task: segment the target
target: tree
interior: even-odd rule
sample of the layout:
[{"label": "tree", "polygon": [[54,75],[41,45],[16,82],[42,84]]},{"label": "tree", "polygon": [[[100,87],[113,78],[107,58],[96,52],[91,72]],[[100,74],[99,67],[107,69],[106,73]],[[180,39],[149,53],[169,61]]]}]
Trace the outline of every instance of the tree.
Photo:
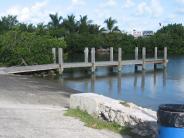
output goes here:
[{"label": "tree", "polygon": [[54,13],[56,14],[50,14],[49,16],[51,20],[48,24],[50,26],[48,27],[54,28],[58,28],[61,24],[61,20],[62,22],[63,17],[58,15],[58,13]]},{"label": "tree", "polygon": [[110,16],[109,18],[104,21],[104,22],[106,25],[108,31],[111,32],[120,31],[117,25],[116,27],[115,24],[118,22],[116,20],[111,18]]},{"label": "tree", "polygon": [[79,33],[86,33],[87,32],[88,34],[89,30],[89,27],[92,22],[92,20],[88,20],[88,19],[87,15],[83,16],[80,15],[79,26]]},{"label": "tree", "polygon": [[64,18],[63,25],[66,30],[66,32],[67,30],[69,34],[76,32],[77,32],[78,28],[77,23],[75,19],[75,17],[72,13],[70,16],[69,14],[65,20]]},{"label": "tree", "polygon": [[14,28],[18,23],[17,16],[9,15],[7,16],[5,16],[1,17],[0,24],[0,30],[3,31],[7,31]]},{"label": "tree", "polygon": [[47,26],[42,23],[38,23],[40,24],[37,24],[36,31],[37,34],[41,35],[45,35],[47,32]]}]

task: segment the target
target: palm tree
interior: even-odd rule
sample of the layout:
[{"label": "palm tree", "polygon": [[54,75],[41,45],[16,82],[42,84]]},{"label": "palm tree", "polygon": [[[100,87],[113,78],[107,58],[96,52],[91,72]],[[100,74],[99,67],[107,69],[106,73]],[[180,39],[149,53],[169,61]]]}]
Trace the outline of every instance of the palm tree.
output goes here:
[{"label": "palm tree", "polygon": [[111,18],[112,17],[110,17],[103,22],[106,24],[107,28],[108,31],[111,32],[120,31],[117,25],[116,27],[115,24],[117,24],[117,21],[116,20]]},{"label": "palm tree", "polygon": [[46,32],[47,27],[46,29],[47,26],[43,24],[45,23],[40,23],[38,24],[37,25],[37,29],[36,30],[37,34],[45,34]]},{"label": "palm tree", "polygon": [[89,31],[88,29],[89,33],[94,34],[101,33],[107,30],[103,27],[100,27],[100,25],[94,24],[89,24],[88,27]]},{"label": "palm tree", "polygon": [[75,17],[72,13],[71,15],[68,15],[66,19],[63,20],[63,26],[66,27],[64,28],[70,32],[68,33],[71,33],[76,32],[78,27],[77,26],[76,19],[75,21]]},{"label": "palm tree", "polygon": [[57,28],[61,25],[61,21],[63,18],[63,17],[58,15],[58,13],[54,13],[56,14],[51,14],[49,15],[51,19],[50,23],[49,21],[49,26],[52,27]]},{"label": "palm tree", "polygon": [[88,20],[88,19],[87,15],[83,16],[80,15],[80,19],[78,23],[79,27],[79,33],[89,32],[89,28],[92,22],[92,20]]}]

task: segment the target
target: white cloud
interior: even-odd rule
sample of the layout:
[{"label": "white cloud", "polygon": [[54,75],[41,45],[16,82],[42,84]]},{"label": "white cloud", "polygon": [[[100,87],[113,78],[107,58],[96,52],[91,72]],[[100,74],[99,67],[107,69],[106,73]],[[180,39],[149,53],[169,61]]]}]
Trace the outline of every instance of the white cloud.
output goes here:
[{"label": "white cloud", "polygon": [[106,5],[109,6],[115,6],[117,3],[117,1],[115,0],[106,0]]},{"label": "white cloud", "polygon": [[152,11],[152,15],[156,17],[160,16],[163,12],[163,8],[161,4],[161,1],[159,0],[151,0],[151,5],[150,6]]},{"label": "white cloud", "polygon": [[184,0],[176,0],[176,2],[181,3],[179,4],[184,4]]},{"label": "white cloud", "polygon": [[183,15],[184,13],[184,9],[178,9],[174,12],[177,14],[179,14]]},{"label": "white cloud", "polygon": [[72,5],[85,5],[85,0],[70,0],[72,1]]},{"label": "white cloud", "polygon": [[133,0],[125,0],[125,2],[123,6],[123,7],[128,8],[130,8],[134,6],[135,4]]},{"label": "white cloud", "polygon": [[37,2],[29,6],[21,7],[23,6],[14,6],[9,8],[6,12],[0,14],[3,16],[5,16],[9,14],[12,15],[17,15],[18,20],[22,22],[30,22],[35,23],[44,22],[46,18],[48,18],[49,11],[48,10],[46,11],[45,9],[48,5],[48,1],[47,0],[40,2]]},{"label": "white cloud", "polygon": [[163,8],[161,4],[160,0],[151,0],[150,3],[142,2],[139,4],[138,3],[137,9],[137,13],[135,14],[140,15],[150,15],[154,17],[158,17],[162,15],[163,11]]},{"label": "white cloud", "polygon": [[138,4],[137,9],[136,15],[137,13],[137,15],[141,15],[149,13],[150,15],[151,11],[151,8],[149,6],[146,2],[141,2],[143,3]]}]

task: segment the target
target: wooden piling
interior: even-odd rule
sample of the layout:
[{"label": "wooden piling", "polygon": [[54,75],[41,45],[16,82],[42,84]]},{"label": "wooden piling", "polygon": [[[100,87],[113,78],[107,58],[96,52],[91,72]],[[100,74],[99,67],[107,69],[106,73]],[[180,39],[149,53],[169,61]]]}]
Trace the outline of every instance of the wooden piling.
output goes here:
[{"label": "wooden piling", "polygon": [[84,51],[85,59],[85,63],[88,63],[89,53],[89,49],[86,47]]},{"label": "wooden piling", "polygon": [[167,47],[164,47],[164,68],[168,67],[167,66]]},{"label": "wooden piling", "polygon": [[56,64],[56,48],[52,48],[53,61],[54,64]]},{"label": "wooden piling", "polygon": [[[157,55],[158,50],[157,47],[155,47],[154,52],[154,56],[155,62],[158,58],[158,53]],[[158,69],[157,68],[157,64],[154,64],[154,70]]]},{"label": "wooden piling", "polygon": [[145,69],[145,65],[146,53],[146,48],[144,46],[142,49],[142,63],[143,61],[142,66],[143,71]]},{"label": "wooden piling", "polygon": [[[135,47],[135,60],[138,60],[138,47]],[[135,65],[135,71],[139,70],[138,69],[138,65]]]},{"label": "wooden piling", "polygon": [[118,72],[120,72],[122,67],[121,65],[122,59],[122,49],[120,48],[118,48]]},{"label": "wooden piling", "polygon": [[135,60],[138,60],[138,47],[135,47]]},{"label": "wooden piling", "polygon": [[111,61],[115,60],[113,58],[113,47],[110,47],[110,61]]},{"label": "wooden piling", "polygon": [[59,69],[59,74],[61,75],[62,74],[64,70],[63,65],[63,50],[64,49],[60,48],[58,50],[58,55]]},{"label": "wooden piling", "polygon": [[91,71],[94,73],[96,69],[95,64],[95,48],[92,48],[91,51],[91,62],[92,64]]}]

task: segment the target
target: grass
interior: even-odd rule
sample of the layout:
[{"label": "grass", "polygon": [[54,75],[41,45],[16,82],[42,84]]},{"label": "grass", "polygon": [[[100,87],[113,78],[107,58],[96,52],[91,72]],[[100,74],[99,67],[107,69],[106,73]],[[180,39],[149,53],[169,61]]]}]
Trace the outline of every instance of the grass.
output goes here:
[{"label": "grass", "polygon": [[80,121],[84,122],[85,124],[85,126],[96,129],[106,129],[114,132],[119,133],[123,135],[129,135],[131,133],[131,129],[126,127],[122,127],[116,123],[110,122],[105,121],[97,118],[93,117],[86,112],[82,111],[78,109],[70,109],[66,111],[65,116],[68,116],[80,119]]},{"label": "grass", "polygon": [[123,101],[122,101],[119,103],[127,107],[129,107],[131,106],[127,103],[129,102]]}]

